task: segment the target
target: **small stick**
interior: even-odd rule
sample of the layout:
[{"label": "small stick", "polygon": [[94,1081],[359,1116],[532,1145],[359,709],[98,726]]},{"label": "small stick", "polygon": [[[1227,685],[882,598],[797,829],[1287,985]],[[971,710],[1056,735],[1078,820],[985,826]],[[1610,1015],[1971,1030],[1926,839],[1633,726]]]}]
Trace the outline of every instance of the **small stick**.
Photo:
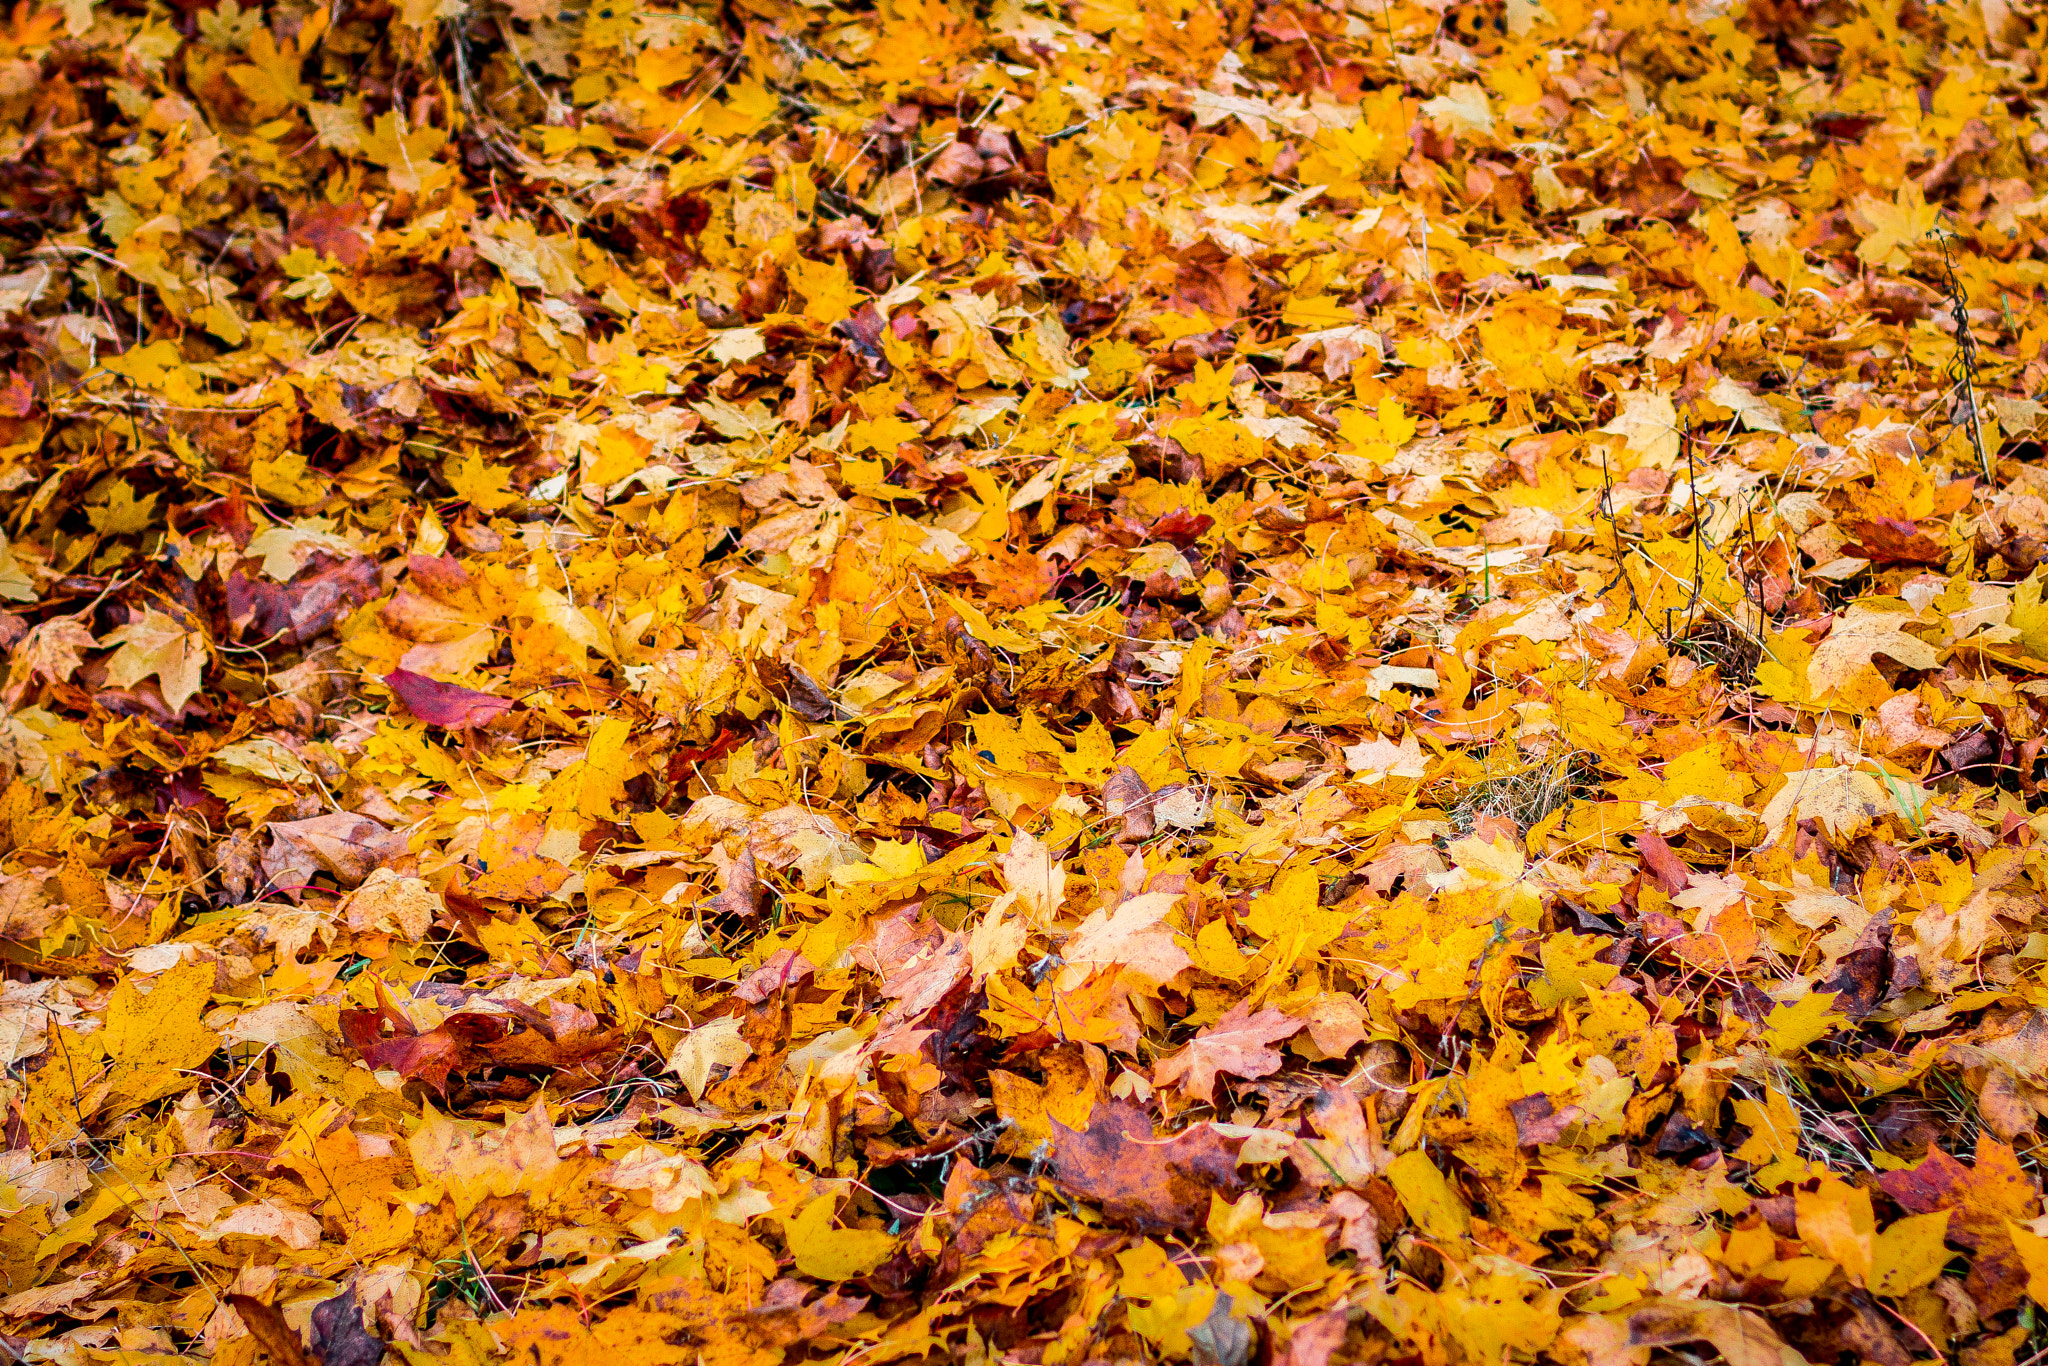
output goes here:
[{"label": "small stick", "polygon": [[1970,326],[1961,283],[1955,272],[1948,245],[1951,234],[1937,227],[1931,234],[1939,244],[1949,307],[1956,331],[1957,349],[1951,372],[1962,394],[1964,414],[1972,444],[1987,485],[1994,483],[1995,470],[1983,439],[1975,388],[1975,380],[1978,361],[1976,345]]}]

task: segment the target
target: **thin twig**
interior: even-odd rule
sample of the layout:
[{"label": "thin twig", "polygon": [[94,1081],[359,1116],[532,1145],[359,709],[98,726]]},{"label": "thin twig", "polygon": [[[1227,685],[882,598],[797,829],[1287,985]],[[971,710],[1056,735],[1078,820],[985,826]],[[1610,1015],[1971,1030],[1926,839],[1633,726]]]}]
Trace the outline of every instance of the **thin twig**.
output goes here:
[{"label": "thin twig", "polygon": [[1971,330],[1962,285],[1955,271],[1948,244],[1952,234],[1937,227],[1931,234],[1939,246],[1947,301],[1956,332],[1956,350],[1950,372],[1962,397],[1963,415],[1977,459],[1987,485],[1994,482],[1995,470],[1983,438],[1976,389],[1978,358],[1975,340]]}]

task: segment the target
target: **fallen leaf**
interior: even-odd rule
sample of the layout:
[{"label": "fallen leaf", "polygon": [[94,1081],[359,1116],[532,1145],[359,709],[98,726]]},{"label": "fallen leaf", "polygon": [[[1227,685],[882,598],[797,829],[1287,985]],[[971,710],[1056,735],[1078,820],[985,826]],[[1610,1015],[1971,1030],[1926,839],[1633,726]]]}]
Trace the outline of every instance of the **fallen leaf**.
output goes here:
[{"label": "fallen leaf", "polygon": [[404,668],[385,674],[384,681],[412,714],[429,723],[451,729],[466,729],[487,725],[509,710],[513,703],[484,692],[434,680]]},{"label": "fallen leaf", "polygon": [[1085,1128],[1078,1131],[1052,1119],[1054,1179],[1063,1190],[1101,1205],[1106,1216],[1145,1231],[1166,1231],[1196,1227],[1207,1217],[1211,1191],[1229,1200],[1242,1188],[1231,1149],[1211,1125],[1199,1124],[1168,1137],[1155,1138],[1152,1121],[1141,1109],[1125,1101],[1110,1101],[1096,1106]]},{"label": "fallen leaf", "polygon": [[100,644],[119,647],[108,662],[108,680],[117,687],[131,687],[145,678],[156,676],[166,704],[173,713],[181,711],[188,700],[199,691],[207,654],[204,642],[173,617],[151,608],[141,617],[111,631]]},{"label": "fallen leaf", "polygon": [[108,1005],[102,1046],[109,1061],[108,1085],[112,1093],[132,1104],[142,1104],[184,1089],[188,1082],[187,1071],[206,1061],[220,1044],[220,1036],[202,1023],[216,978],[212,964],[194,959],[167,970],[150,982],[146,994],[134,978],[119,982]]},{"label": "fallen leaf", "polygon": [[278,1366],[315,1366],[299,1337],[276,1308],[250,1295],[230,1293],[227,1298],[244,1325]]},{"label": "fallen leaf", "polygon": [[1193,1099],[1206,1100],[1213,1096],[1217,1073],[1246,1078],[1264,1077],[1279,1069],[1283,1057],[1269,1046],[1299,1032],[1307,1023],[1269,1006],[1253,1014],[1249,1002],[1240,1001],[1213,1025],[1206,1028],[1178,1052],[1160,1061],[1154,1068],[1154,1081],[1161,1085],[1180,1085]]}]

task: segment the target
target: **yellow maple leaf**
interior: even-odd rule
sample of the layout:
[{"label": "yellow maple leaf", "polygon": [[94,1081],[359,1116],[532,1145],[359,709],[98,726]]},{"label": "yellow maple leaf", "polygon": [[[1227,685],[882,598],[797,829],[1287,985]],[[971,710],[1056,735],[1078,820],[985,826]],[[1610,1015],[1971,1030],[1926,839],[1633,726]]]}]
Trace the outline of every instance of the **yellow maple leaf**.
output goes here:
[{"label": "yellow maple leaf", "polygon": [[194,1083],[189,1070],[202,1064],[220,1045],[220,1036],[201,1022],[211,995],[215,973],[212,961],[186,958],[157,976],[144,994],[137,976],[124,977],[114,988],[101,1041],[109,1062],[108,1084],[111,1094],[133,1104],[143,1104],[183,1089]]},{"label": "yellow maple leaf", "polygon": [[1397,1156],[1384,1174],[1410,1216],[1425,1234],[1434,1238],[1461,1238],[1470,1229],[1470,1209],[1439,1169],[1422,1150],[1416,1149]]},{"label": "yellow maple leaf", "polygon": [[1782,1055],[1796,1052],[1843,1026],[1847,1018],[1831,1010],[1838,993],[1823,991],[1809,991],[1791,1006],[1781,1005],[1773,1007],[1766,1019],[1764,1037],[1772,1052]]},{"label": "yellow maple leaf", "polygon": [[1899,1296],[1933,1283],[1942,1274],[1953,1255],[1944,1244],[1951,1211],[1945,1209],[1898,1219],[1876,1235],[1867,1282],[1873,1293],[1886,1296]]},{"label": "yellow maple leaf", "polygon": [[1836,619],[1828,636],[1816,646],[1806,665],[1806,682],[1816,700],[1848,685],[1871,666],[1873,655],[1882,654],[1913,670],[1939,668],[1941,655],[1934,647],[1900,628],[1918,621],[1915,613],[1880,610],[1864,603],[1856,603]]},{"label": "yellow maple leaf", "polygon": [[671,1051],[667,1060],[668,1070],[676,1074],[693,1099],[700,1099],[710,1084],[710,1072],[717,1067],[736,1067],[752,1055],[753,1049],[740,1034],[741,1020],[728,1016],[702,1024],[682,1035]]},{"label": "yellow maple leaf", "polygon": [[1643,463],[1656,468],[1670,468],[1678,462],[1681,452],[1681,439],[1676,410],[1669,395],[1642,389],[1625,392],[1620,398],[1620,411],[1614,419],[1599,430],[1604,433],[1623,437],[1626,449]]},{"label": "yellow maple leaf", "polygon": [[804,315],[828,328],[850,315],[861,301],[861,294],[850,278],[843,263],[836,260],[823,262],[801,259],[791,263],[788,270],[789,282],[804,298]]},{"label": "yellow maple leaf", "polygon": [[793,1218],[787,1221],[788,1243],[801,1273],[828,1282],[846,1281],[866,1274],[894,1253],[898,1240],[882,1231],[834,1227],[834,1217],[839,1198],[835,1193],[813,1199]]},{"label": "yellow maple leaf", "polygon": [[1281,872],[1268,890],[1255,897],[1242,921],[1246,929],[1266,940],[1265,954],[1276,980],[1301,960],[1335,940],[1349,922],[1349,913],[1340,907],[1325,907],[1320,904],[1321,887],[1312,863],[1306,859],[1296,861]]},{"label": "yellow maple leaf", "polygon": [[1902,269],[1908,264],[1911,253],[1927,244],[1940,219],[1940,206],[1927,204],[1919,185],[1910,179],[1901,184],[1890,203],[1869,195],[1857,197],[1850,218],[1865,230],[1857,249],[1857,257],[1868,264],[1889,269]]},{"label": "yellow maple leaf", "polygon": [[105,535],[127,535],[142,532],[152,524],[158,514],[159,494],[153,494],[138,500],[131,485],[125,480],[117,480],[86,502],[87,519],[94,529]]},{"label": "yellow maple leaf", "polygon": [[167,705],[175,713],[200,689],[201,673],[207,657],[206,642],[174,618],[152,607],[138,621],[132,621],[110,632],[100,643],[120,646],[109,662],[108,680],[118,687],[129,687],[155,674]]},{"label": "yellow maple leaf", "polygon": [[485,460],[476,454],[469,454],[443,468],[444,476],[455,495],[485,513],[499,511],[519,501],[519,495],[510,489],[511,473],[505,467]]},{"label": "yellow maple leaf", "polygon": [[419,194],[429,186],[446,180],[452,173],[435,159],[449,141],[448,132],[431,126],[411,127],[402,110],[392,109],[378,116],[369,133],[361,138],[362,152],[369,160],[385,168],[392,187],[399,191]]}]

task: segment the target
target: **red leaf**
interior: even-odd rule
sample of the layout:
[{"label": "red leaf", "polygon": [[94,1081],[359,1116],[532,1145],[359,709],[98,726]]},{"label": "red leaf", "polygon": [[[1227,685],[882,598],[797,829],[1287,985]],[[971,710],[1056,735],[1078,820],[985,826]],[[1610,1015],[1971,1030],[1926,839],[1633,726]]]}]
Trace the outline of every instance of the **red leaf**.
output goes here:
[{"label": "red leaf", "polygon": [[323,1366],[375,1366],[386,1356],[386,1344],[367,1330],[355,1291],[351,1289],[316,1305],[311,1314],[310,1347]]},{"label": "red leaf", "polygon": [[378,1041],[358,1050],[372,1069],[394,1069],[406,1080],[420,1079],[445,1096],[450,1073],[467,1072],[492,1060],[488,1049],[508,1032],[508,1025],[499,1017],[471,1013],[452,1015],[433,1031],[415,1036],[398,1036]]},{"label": "red leaf", "polygon": [[471,586],[470,576],[459,561],[448,555],[430,556],[414,553],[408,557],[408,570],[412,580],[422,591],[442,598]]},{"label": "red leaf", "polygon": [[383,1026],[388,1023],[396,1037],[416,1037],[418,1030],[399,1011],[387,1004],[373,1010],[344,1009],[339,1012],[339,1028],[345,1045],[359,1054],[384,1040]]},{"label": "red leaf", "polygon": [[321,553],[315,553],[288,585],[279,585],[236,569],[228,577],[226,596],[230,624],[238,640],[287,645],[305,644],[329,629],[338,619],[373,599],[380,591],[377,563],[366,555],[340,561]]},{"label": "red leaf", "polygon": [[1194,514],[1183,508],[1176,508],[1159,518],[1151,527],[1150,534],[1153,538],[1164,540],[1184,550],[1194,545],[1199,538],[1215,525],[1215,519],[1207,514]]},{"label": "red leaf", "polygon": [[1097,1105],[1085,1130],[1075,1131],[1053,1119],[1053,1167],[1057,1184],[1070,1193],[1099,1203],[1109,1220],[1146,1231],[1200,1229],[1208,1215],[1211,1192],[1233,1200],[1244,1187],[1236,1169],[1234,1147],[1209,1124],[1199,1124],[1163,1140],[1154,1137],[1152,1124],[1145,1112],[1127,1101],[1112,1101]]},{"label": "red leaf", "polygon": [[369,213],[361,203],[340,204],[320,203],[308,209],[291,213],[287,239],[295,245],[303,245],[341,262],[344,267],[354,268],[368,252],[371,242],[364,228]]},{"label": "red leaf", "polygon": [[1266,1007],[1253,1014],[1250,1000],[1241,1000],[1176,1053],[1154,1066],[1154,1084],[1167,1085],[1179,1083],[1190,1097],[1203,1102],[1213,1098],[1216,1076],[1221,1073],[1247,1078],[1265,1077],[1281,1068],[1283,1056],[1270,1046],[1299,1032],[1306,1024],[1274,1007]]},{"label": "red leaf", "polygon": [[1948,556],[1947,548],[1926,534],[1915,522],[1889,517],[1877,517],[1853,523],[1847,527],[1859,538],[1849,549],[1853,553],[1880,564],[1944,564]]},{"label": "red leaf", "polygon": [[1342,1305],[1297,1323],[1294,1327],[1284,1354],[1275,1356],[1281,1366],[1328,1366],[1332,1356],[1343,1346],[1350,1322]]},{"label": "red leaf", "polygon": [[30,415],[34,405],[34,391],[25,377],[19,371],[11,371],[7,376],[5,384],[0,386],[0,415],[13,418],[24,418]]},{"label": "red leaf", "polygon": [[1878,1186],[1906,1211],[1917,1214],[1945,1208],[1955,1210],[1947,1235],[1950,1241],[1973,1251],[1965,1288],[1972,1300],[1991,1314],[2005,1311],[2024,1299],[2029,1274],[2008,1230],[2009,1223],[2030,1221],[2042,1207],[2034,1181],[2019,1164],[2012,1148],[1984,1134],[1978,1141],[1974,1168],[1967,1168],[1943,1150],[1934,1147],[1916,1167],[1887,1171],[1878,1178]]},{"label": "red leaf", "polygon": [[1687,889],[1690,881],[1690,869],[1660,836],[1650,832],[1641,832],[1636,836],[1638,851],[1646,868],[1654,877],[1667,895],[1674,895]]},{"label": "red leaf", "polygon": [[512,707],[512,702],[484,692],[438,681],[410,670],[398,669],[386,675],[384,681],[410,712],[423,721],[450,729],[461,729],[487,725]]},{"label": "red leaf", "polygon": [[1846,142],[1860,142],[1863,136],[1882,120],[1868,116],[1840,113],[1825,113],[1815,117],[1812,123],[1814,131],[1829,139]]},{"label": "red leaf", "polygon": [[800,953],[787,947],[776,951],[734,989],[733,996],[753,1004],[759,1004],[786,987],[800,984],[810,978],[815,971],[814,965]]},{"label": "red leaf", "polygon": [[227,1297],[231,1306],[260,1346],[269,1354],[275,1366],[314,1366],[296,1331],[291,1328],[279,1310],[249,1295],[230,1293]]}]

